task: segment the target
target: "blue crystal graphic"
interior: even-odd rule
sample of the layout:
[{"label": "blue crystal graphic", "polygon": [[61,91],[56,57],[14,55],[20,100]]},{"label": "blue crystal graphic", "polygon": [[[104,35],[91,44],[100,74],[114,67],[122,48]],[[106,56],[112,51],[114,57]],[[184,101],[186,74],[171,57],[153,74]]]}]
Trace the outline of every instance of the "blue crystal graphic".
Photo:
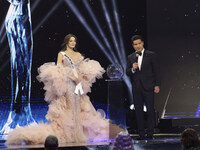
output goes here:
[{"label": "blue crystal graphic", "polygon": [[11,67],[11,104],[10,111],[7,122],[1,130],[1,134],[6,134],[17,126],[23,126],[28,124],[32,122],[35,122],[32,116],[30,106],[30,102],[31,80],[31,71],[32,57],[33,43],[32,30],[31,21],[30,4],[30,0],[7,0],[11,3],[6,17],[5,23],[8,40],[10,49]]}]

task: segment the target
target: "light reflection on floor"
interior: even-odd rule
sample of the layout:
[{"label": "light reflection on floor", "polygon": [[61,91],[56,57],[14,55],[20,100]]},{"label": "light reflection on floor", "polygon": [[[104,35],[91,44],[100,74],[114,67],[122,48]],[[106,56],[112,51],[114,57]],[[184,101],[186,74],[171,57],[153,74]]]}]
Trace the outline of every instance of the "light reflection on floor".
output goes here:
[{"label": "light reflection on floor", "polygon": [[[140,140],[134,140],[137,135],[138,134],[133,134],[135,135],[131,135],[133,139],[134,147],[135,150],[177,150],[181,150],[180,139],[180,135],[178,134],[155,134],[154,137],[156,137],[152,140],[144,140],[138,141]],[[114,140],[109,140],[111,141],[103,142],[97,142],[79,143],[63,143],[59,145],[59,150],[65,149],[76,150],[112,150]],[[7,147],[4,145],[5,141],[5,140],[2,139],[2,136],[0,136],[0,149],[42,149],[45,147],[42,145],[26,145],[20,146],[22,145],[15,146],[11,146]]]},{"label": "light reflection on floor", "polygon": [[[153,140],[144,140],[140,141],[134,140],[137,135],[133,134],[132,136],[134,141],[133,140],[135,150],[160,150],[158,149],[167,150],[177,150],[181,149],[180,140],[180,135],[176,134],[155,134],[155,139]],[[59,150],[62,149],[68,149],[91,150],[95,149],[96,150],[100,149],[101,150],[111,150],[113,145],[114,140],[112,140],[108,142],[85,143],[63,143],[60,145]],[[46,122],[45,116],[48,109],[48,104],[44,102],[39,102],[41,103],[31,103],[31,107],[33,115],[33,118],[37,121],[41,121]],[[0,137],[0,149],[6,149],[4,148],[11,149],[43,149],[43,145],[33,145],[15,146],[5,147],[4,142],[5,144],[5,141],[1,135]],[[10,108],[9,103],[1,103],[0,106],[0,127],[3,126],[6,121],[9,111]],[[103,105],[99,106],[97,104],[95,108],[102,108],[100,109],[106,110],[105,106]]]}]

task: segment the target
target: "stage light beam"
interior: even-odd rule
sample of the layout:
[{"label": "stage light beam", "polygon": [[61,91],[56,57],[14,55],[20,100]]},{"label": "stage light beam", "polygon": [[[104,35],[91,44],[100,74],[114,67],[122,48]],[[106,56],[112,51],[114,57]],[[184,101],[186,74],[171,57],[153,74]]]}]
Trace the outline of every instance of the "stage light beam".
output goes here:
[{"label": "stage light beam", "polygon": [[71,9],[82,24],[89,33],[90,35],[94,40],[102,51],[107,57],[110,62],[113,63],[114,63],[114,58],[111,57],[114,57],[110,55],[106,50],[102,43],[100,43],[100,41],[94,33],[91,28],[88,24],[85,19],[79,11],[72,1],[73,0],[65,0],[65,2]]},{"label": "stage light beam", "polygon": [[39,21],[41,22],[34,28],[33,33],[33,34],[38,31],[38,30],[43,23],[47,20],[58,7],[63,1],[61,0],[59,0],[52,8],[48,13],[42,20],[43,21]]},{"label": "stage light beam", "polygon": [[[125,63],[126,61],[126,57],[124,45],[121,31],[121,27],[118,13],[117,8],[116,1],[114,0],[112,0],[113,10],[115,20],[117,28],[118,34],[118,38],[120,42],[119,41],[120,44],[122,60],[123,58]],[[125,68],[125,66],[127,64],[123,64]]]},{"label": "stage light beam", "polygon": [[121,59],[121,55],[119,50],[119,46],[116,38],[116,35],[113,28],[110,16],[109,17],[108,9],[107,8],[104,0],[102,0],[100,1],[102,6],[105,17],[109,28],[110,32],[112,36],[115,48],[117,52],[117,54],[121,64],[124,64],[125,63],[123,59]]},{"label": "stage light beam", "polygon": [[114,62],[117,63],[118,63],[119,59],[118,61],[117,58],[113,52],[111,47],[106,36],[103,31],[102,28],[101,28],[99,23],[98,20],[97,20],[95,15],[94,14],[94,13],[89,5],[88,0],[83,0],[84,5],[89,13],[97,28],[100,34],[108,49],[111,54],[114,58]]},{"label": "stage light beam", "polygon": [[[5,31],[5,27],[4,22],[5,22],[5,18],[4,16],[4,20],[2,24],[1,23],[0,34],[0,44],[4,41],[6,33]],[[3,37],[2,35],[3,33]]]},{"label": "stage light beam", "polygon": [[[121,27],[118,13],[117,8],[116,1],[114,0],[112,0],[113,10],[113,12],[115,20],[116,26],[117,26],[118,38],[120,42],[119,41],[120,49],[120,55],[123,61],[122,65],[125,71],[126,65],[126,55],[123,41],[123,37],[121,31]],[[133,100],[132,87],[130,80],[126,74],[124,74],[123,78],[126,85],[127,85],[129,93],[130,103],[133,104]],[[144,107],[144,110],[146,110],[146,107]]]}]

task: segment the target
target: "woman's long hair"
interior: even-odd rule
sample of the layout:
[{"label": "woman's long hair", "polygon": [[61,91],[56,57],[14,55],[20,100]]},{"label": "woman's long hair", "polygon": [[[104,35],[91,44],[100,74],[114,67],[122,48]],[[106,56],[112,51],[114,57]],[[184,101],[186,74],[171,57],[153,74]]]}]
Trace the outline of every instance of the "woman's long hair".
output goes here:
[{"label": "woman's long hair", "polygon": [[77,37],[76,36],[72,34],[67,34],[69,35],[66,35],[64,39],[62,44],[61,45],[61,49],[62,47],[61,51],[67,50],[66,49],[66,45],[68,44],[71,37],[74,37],[76,42],[76,45],[73,50],[76,51],[77,51]]}]

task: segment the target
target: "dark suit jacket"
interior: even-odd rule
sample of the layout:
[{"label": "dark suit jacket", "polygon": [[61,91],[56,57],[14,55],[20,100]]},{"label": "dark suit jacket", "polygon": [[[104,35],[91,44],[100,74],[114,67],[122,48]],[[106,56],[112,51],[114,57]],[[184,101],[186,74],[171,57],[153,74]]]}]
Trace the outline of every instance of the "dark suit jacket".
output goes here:
[{"label": "dark suit jacket", "polygon": [[144,50],[143,58],[141,68],[141,70],[137,69],[134,74],[133,72],[132,74],[132,64],[137,61],[136,53],[132,53],[132,54],[128,56],[126,72],[127,74],[131,79],[132,84],[133,88],[133,92],[141,83],[145,90],[149,91],[154,90],[154,86],[160,86],[160,69],[159,64],[156,53],[152,52],[153,51]]}]

